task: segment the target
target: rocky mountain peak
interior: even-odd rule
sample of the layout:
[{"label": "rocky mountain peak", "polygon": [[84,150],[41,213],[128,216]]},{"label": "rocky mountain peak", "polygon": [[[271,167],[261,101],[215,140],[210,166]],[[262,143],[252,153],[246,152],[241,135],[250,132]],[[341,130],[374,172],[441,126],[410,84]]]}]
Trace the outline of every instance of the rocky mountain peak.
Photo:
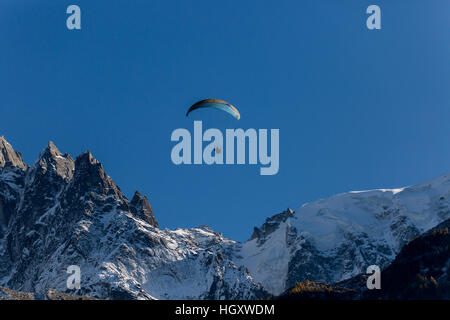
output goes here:
[{"label": "rocky mountain peak", "polygon": [[139,191],[136,191],[130,203],[130,209],[131,211],[137,218],[141,219],[154,226],[154,227],[158,227],[158,224],[155,217],[151,206],[148,200],[147,196],[143,196]]},{"label": "rocky mountain peak", "polygon": [[23,169],[21,170],[25,170],[27,169],[27,165],[23,162],[22,157],[22,156],[18,151],[17,153],[2,135],[0,138],[0,167],[11,166],[17,167]]},{"label": "rocky mountain peak", "polygon": [[62,154],[51,140],[48,144],[41,152],[35,166],[41,171],[45,173],[50,170],[55,173],[62,178],[67,181],[71,180],[73,174],[75,163],[73,159],[70,155],[66,154]]},{"label": "rocky mountain peak", "polygon": [[102,165],[92,154],[90,151],[86,151],[77,157],[75,161],[75,166],[74,177],[72,181],[72,188],[76,188],[78,193],[82,194],[88,192],[94,192],[100,195],[112,195],[114,198],[123,202],[126,200],[120,189],[107,174]]},{"label": "rocky mountain peak", "polygon": [[259,242],[264,242],[264,239],[277,229],[280,224],[284,222],[290,217],[294,215],[294,211],[291,208],[287,208],[286,210],[271,217],[267,218],[265,222],[260,228],[256,227],[254,227],[254,231],[252,235],[249,240],[257,239],[261,241]]},{"label": "rocky mountain peak", "polygon": [[101,167],[101,163],[96,159],[95,158],[89,150],[88,150],[80,154],[76,159],[76,164],[77,168],[85,167],[87,166],[91,166],[99,164]]},{"label": "rocky mountain peak", "polygon": [[[180,229],[175,231],[159,229],[147,196],[137,191],[130,202],[105,171],[101,163],[88,150],[74,160],[66,154],[62,154],[51,141],[30,169],[25,171],[17,168],[0,171],[0,285],[16,290],[43,294],[49,287],[61,291],[66,291],[67,276],[64,271],[68,265],[79,265],[82,271],[83,281],[80,293],[101,298],[118,299],[247,299],[264,298],[266,294],[260,284],[255,283],[246,268],[240,267],[233,262],[231,251],[237,243],[206,228]],[[70,168],[72,175],[62,179],[62,168]],[[133,276],[124,279],[125,272]]]}]

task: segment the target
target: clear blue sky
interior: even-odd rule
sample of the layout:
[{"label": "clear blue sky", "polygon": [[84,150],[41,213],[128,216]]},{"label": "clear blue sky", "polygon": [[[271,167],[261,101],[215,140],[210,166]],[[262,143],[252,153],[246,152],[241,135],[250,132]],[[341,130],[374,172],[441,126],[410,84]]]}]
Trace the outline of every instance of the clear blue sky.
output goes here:
[{"label": "clear blue sky", "polygon": [[[413,184],[450,171],[450,1],[399,0],[393,1],[366,0],[219,1],[215,0],[177,1],[96,1],[88,0],[58,1],[0,0],[0,131],[31,164],[50,139],[63,151],[75,156],[89,148],[128,197],[137,189],[148,195],[161,226],[171,228],[207,225],[229,237],[244,241],[250,236],[253,226],[288,207],[297,208],[305,203],[350,190],[398,187]],[[207,127],[280,128],[280,170],[277,176],[260,176],[257,166],[175,166],[170,159],[170,133],[177,128],[192,128],[194,118],[202,121]],[[240,110],[242,117],[239,122],[220,112],[199,112],[192,118],[185,118],[186,109],[197,100],[212,97],[227,100]],[[376,3],[382,8],[382,31],[370,31],[365,27],[366,7]],[[82,31],[69,31],[66,27],[66,7],[71,4],[80,5],[82,12]]]}]

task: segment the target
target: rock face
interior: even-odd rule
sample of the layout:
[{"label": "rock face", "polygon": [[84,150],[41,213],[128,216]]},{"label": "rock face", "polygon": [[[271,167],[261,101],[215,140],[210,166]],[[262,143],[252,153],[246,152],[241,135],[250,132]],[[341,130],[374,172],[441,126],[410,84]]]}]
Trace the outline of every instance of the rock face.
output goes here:
[{"label": "rock face", "polygon": [[278,229],[281,223],[283,223],[289,218],[293,216],[294,212],[292,209],[288,208],[287,210],[281,213],[275,215],[266,219],[265,223],[259,228],[254,226],[254,231],[251,237],[250,236],[250,241],[256,239],[258,245],[262,245],[270,235]]},{"label": "rock face", "polygon": [[142,194],[138,191],[136,191],[130,203],[130,207],[131,211],[136,217],[145,221],[155,227],[158,227],[158,224],[156,220],[154,215],[153,210],[148,200],[147,196],[142,196]]},{"label": "rock face", "polygon": [[4,167],[9,166],[17,167],[22,169],[26,169],[26,165],[23,163],[22,156],[19,152],[14,151],[12,147],[6,140],[2,135],[0,138],[0,167]]},{"label": "rock face", "polygon": [[[24,164],[19,153],[2,137],[0,141],[0,285],[13,290],[43,294],[51,288],[61,292],[108,299],[257,299],[280,294],[300,281],[322,282],[331,284],[353,278],[363,272],[372,263],[386,269],[410,240],[419,237],[434,227],[450,218],[450,173],[415,186],[393,190],[377,190],[345,193],[304,205],[296,211],[289,209],[268,219],[261,227],[256,228],[248,241],[241,243],[228,239],[207,227],[174,230],[160,229],[147,197],[137,191],[130,201],[108,175],[99,161],[88,151],[74,159],[67,154],[62,154],[51,141],[31,167]],[[81,289],[67,290],[67,268],[72,265],[80,266],[81,273]],[[427,245],[439,247],[437,243],[427,241]],[[425,259],[423,270],[432,262]]]}]

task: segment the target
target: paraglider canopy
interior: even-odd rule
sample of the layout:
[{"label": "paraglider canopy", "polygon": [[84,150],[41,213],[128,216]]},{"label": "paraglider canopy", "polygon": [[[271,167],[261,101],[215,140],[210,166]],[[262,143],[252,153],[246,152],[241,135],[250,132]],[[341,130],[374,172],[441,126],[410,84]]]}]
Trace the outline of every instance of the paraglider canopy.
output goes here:
[{"label": "paraglider canopy", "polygon": [[200,108],[211,108],[221,110],[226,112],[238,120],[240,119],[240,114],[238,110],[232,105],[225,101],[218,99],[206,99],[198,102],[192,105],[188,110],[186,114],[187,117],[192,111],[193,111]]}]

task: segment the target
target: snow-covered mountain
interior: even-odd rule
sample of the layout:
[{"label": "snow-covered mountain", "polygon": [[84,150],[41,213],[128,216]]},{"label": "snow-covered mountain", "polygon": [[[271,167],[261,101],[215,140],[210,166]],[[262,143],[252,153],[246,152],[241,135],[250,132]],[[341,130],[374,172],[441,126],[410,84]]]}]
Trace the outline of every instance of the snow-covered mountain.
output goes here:
[{"label": "snow-covered mountain", "polygon": [[[416,186],[394,190],[378,190],[346,193],[305,205],[294,212],[289,209],[268,219],[244,244],[226,238],[207,227],[170,230],[160,228],[147,198],[138,191],[129,201],[89,151],[74,159],[67,154],[63,154],[50,142],[31,167],[22,162],[22,158],[2,136],[0,142],[0,285],[14,290],[42,293],[51,288],[59,291],[103,298],[144,299],[256,299],[283,292],[297,281],[310,280],[332,283],[352,277],[362,272],[372,263],[384,267],[391,262],[404,244],[450,217],[450,175],[445,175]],[[67,269],[69,265],[80,265],[82,276],[81,289],[74,292],[66,289]]]},{"label": "snow-covered mountain", "polygon": [[236,265],[230,258],[230,249],[237,243],[206,227],[190,229],[164,230],[159,229],[148,199],[137,192],[131,201],[127,199],[90,152],[85,152],[74,160],[67,154],[62,154],[51,142],[41,153],[35,164],[29,167],[24,164],[4,138],[0,138],[4,163],[0,173],[0,215],[2,244],[0,250],[0,284],[14,290],[34,292],[46,292],[48,288],[66,292],[67,269],[68,265],[79,265],[82,275],[82,287],[76,293],[104,298],[140,299],[256,299],[266,295],[261,286],[255,283],[245,267]]},{"label": "snow-covered mountain", "polygon": [[368,266],[377,265],[381,268],[386,267],[400,251],[404,244],[450,217],[450,173],[411,187],[389,190],[385,189],[345,193],[304,205],[294,213],[290,210],[268,219],[261,228],[256,228],[250,240],[243,244],[238,255],[237,264],[244,264],[249,268],[254,279],[264,285],[265,289],[274,294],[279,294],[299,281],[311,280],[319,282],[332,283],[347,279],[365,271]]}]

